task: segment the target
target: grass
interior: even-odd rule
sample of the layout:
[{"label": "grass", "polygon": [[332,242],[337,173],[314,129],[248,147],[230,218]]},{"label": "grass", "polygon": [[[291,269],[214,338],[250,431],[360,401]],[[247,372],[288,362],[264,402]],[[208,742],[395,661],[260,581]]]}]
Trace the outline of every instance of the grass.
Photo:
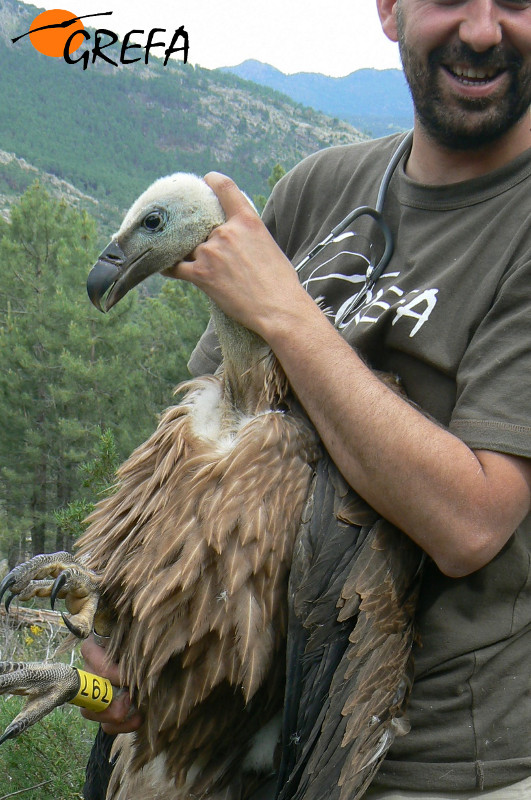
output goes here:
[{"label": "grass", "polygon": [[[10,739],[0,746],[0,800],[15,798],[19,800],[81,800],[84,780],[85,767],[97,727],[82,718],[77,708],[66,705],[56,709],[43,720],[15,739]],[[47,627],[36,625],[29,628],[11,629],[3,620],[0,624],[0,660],[15,661],[59,660],[77,664],[78,657],[69,653],[58,655],[57,650],[65,636]],[[23,698],[4,695],[0,697],[0,733],[4,730],[25,704]]]}]

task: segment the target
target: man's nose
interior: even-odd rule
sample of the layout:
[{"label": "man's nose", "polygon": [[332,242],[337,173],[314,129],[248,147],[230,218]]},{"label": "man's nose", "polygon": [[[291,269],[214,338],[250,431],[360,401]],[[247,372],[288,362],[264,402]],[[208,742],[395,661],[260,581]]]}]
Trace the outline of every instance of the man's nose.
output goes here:
[{"label": "man's nose", "polygon": [[464,6],[464,17],[459,27],[459,34],[461,41],[477,52],[483,52],[500,43],[502,39],[502,29],[499,18],[499,10],[497,4],[492,0],[470,0]]}]

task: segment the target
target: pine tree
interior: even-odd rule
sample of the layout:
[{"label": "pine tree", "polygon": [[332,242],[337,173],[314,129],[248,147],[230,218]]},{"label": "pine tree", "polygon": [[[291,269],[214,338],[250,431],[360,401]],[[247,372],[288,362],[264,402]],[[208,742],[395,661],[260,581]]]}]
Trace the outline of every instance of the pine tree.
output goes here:
[{"label": "pine tree", "polygon": [[95,506],[94,500],[99,500],[112,491],[115,474],[119,461],[114,435],[110,429],[100,432],[96,455],[92,460],[82,463],[79,467],[79,473],[82,480],[82,487],[79,491],[79,496],[55,512],[55,517],[58,527],[58,539],[55,549],[71,551],[73,543],[85,529],[87,516],[92,512]]},{"label": "pine tree", "polygon": [[52,202],[36,182],[12,210],[11,222],[0,243],[0,258],[3,278],[0,290],[0,352],[3,369],[0,378],[2,410],[0,422],[0,458],[3,479],[6,484],[6,512],[21,536],[29,529],[32,552],[42,552],[45,545],[45,534],[49,520],[50,498],[65,489],[71,457],[61,432],[65,409],[60,397],[63,374],[61,355],[68,341],[69,320],[75,313],[74,297],[93,254],[95,228],[86,215],[79,215],[62,202]]}]

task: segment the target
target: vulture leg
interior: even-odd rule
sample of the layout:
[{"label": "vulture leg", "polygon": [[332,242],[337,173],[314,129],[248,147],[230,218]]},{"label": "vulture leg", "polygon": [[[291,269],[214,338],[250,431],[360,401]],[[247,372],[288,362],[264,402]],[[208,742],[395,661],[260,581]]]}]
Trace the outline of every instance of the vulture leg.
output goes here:
[{"label": "vulture leg", "polygon": [[[66,552],[39,555],[19,565],[7,574],[0,585],[0,602],[6,591],[10,592],[6,599],[6,610],[16,596],[23,601],[36,597],[50,597],[53,609],[56,598],[64,599],[71,616],[62,614],[66,626],[77,638],[86,638],[91,633],[98,605],[100,579],[96,573],[86,568],[70,554]],[[108,631],[99,629],[101,635],[107,635]]]},{"label": "vulture leg", "polygon": [[79,672],[74,668],[61,663],[34,663],[0,662],[0,694],[20,695],[28,697],[28,701],[23,709],[10,724],[0,738],[0,744],[10,738],[14,738],[48,714],[56,707],[75,698],[79,691],[81,683]]}]

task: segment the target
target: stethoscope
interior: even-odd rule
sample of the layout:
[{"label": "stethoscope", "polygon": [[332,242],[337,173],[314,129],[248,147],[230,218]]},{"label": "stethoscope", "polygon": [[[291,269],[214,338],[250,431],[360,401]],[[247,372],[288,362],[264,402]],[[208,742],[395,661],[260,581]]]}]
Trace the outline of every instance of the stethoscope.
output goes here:
[{"label": "stethoscope", "polygon": [[394,250],[394,242],[392,232],[383,217],[383,209],[390,181],[403,155],[410,150],[413,134],[410,130],[393,154],[382,178],[378,193],[375,207],[367,206],[360,206],[352,211],[337,225],[330,232],[322,241],[315,245],[312,249],[295,268],[298,273],[304,266],[342,233],[357,219],[363,216],[368,216],[375,220],[383,235],[384,243],[384,251],[379,261],[374,263],[372,253],[365,275],[364,285],[345,307],[341,308],[341,313],[334,319],[337,328],[343,321],[367,296],[388,265]]}]

